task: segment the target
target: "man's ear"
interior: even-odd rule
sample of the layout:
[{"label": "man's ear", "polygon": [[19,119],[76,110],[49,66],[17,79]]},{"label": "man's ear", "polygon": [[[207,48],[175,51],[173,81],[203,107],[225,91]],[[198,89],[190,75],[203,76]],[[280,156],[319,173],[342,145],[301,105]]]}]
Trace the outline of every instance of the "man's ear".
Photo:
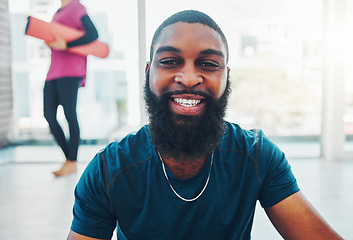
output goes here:
[{"label": "man's ear", "polygon": [[145,70],[145,75],[150,67],[150,62],[148,61],[147,60]]}]

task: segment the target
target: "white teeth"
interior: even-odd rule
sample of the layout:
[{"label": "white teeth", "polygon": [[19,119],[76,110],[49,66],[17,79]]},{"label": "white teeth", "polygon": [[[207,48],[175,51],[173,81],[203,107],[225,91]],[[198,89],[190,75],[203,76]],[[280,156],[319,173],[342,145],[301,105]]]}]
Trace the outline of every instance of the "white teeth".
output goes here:
[{"label": "white teeth", "polygon": [[177,103],[183,106],[187,107],[191,107],[195,106],[201,102],[201,100],[191,99],[176,98],[172,99]]}]

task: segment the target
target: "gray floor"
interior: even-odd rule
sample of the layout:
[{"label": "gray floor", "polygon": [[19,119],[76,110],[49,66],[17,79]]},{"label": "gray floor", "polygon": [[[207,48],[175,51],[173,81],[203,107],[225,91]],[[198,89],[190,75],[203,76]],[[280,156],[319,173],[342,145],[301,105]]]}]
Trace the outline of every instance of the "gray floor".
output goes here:
[{"label": "gray floor", "polygon": [[[66,239],[72,218],[73,190],[80,175],[89,161],[102,146],[96,145],[85,145],[80,148],[79,157],[79,170],[77,174],[55,179],[51,172],[60,166],[62,157],[58,147],[54,146],[23,146],[0,149],[0,240],[29,240],[33,239],[58,240]],[[346,239],[353,239],[353,162],[326,163],[317,158],[301,159],[288,157],[301,188],[308,199],[332,226]],[[270,223],[261,207],[257,206],[252,236],[256,240],[271,240],[282,239]]]}]

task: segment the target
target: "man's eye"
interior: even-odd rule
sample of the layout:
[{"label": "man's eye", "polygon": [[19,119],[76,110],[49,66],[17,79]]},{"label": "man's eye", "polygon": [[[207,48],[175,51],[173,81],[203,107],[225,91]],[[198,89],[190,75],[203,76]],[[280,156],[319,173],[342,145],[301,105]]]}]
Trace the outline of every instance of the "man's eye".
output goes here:
[{"label": "man's eye", "polygon": [[207,62],[202,62],[200,63],[200,67],[205,70],[212,71],[218,70],[220,67],[221,66],[217,63],[215,62],[205,61]]},{"label": "man's eye", "polygon": [[178,65],[180,63],[176,60],[174,59],[163,59],[159,61],[160,63],[160,65],[173,67],[174,66]]}]

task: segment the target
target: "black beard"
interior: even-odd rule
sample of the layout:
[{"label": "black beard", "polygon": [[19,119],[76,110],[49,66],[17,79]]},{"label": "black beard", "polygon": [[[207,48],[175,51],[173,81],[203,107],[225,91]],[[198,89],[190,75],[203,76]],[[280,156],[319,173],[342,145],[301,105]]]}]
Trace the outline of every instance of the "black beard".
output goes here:
[{"label": "black beard", "polygon": [[[186,156],[195,160],[198,158],[209,154],[212,150],[216,148],[225,129],[225,123],[224,118],[228,102],[230,91],[230,85],[229,76],[227,79],[227,85],[225,91],[219,99],[215,99],[207,94],[193,91],[181,91],[163,94],[160,98],[151,92],[149,85],[149,70],[146,74],[146,81],[144,89],[144,96],[149,117],[150,122],[149,126],[150,132],[150,138],[156,149],[162,154],[173,158],[178,161]],[[205,111],[202,115],[198,116],[176,115],[171,111],[169,106],[170,96],[174,94],[181,94],[183,93],[196,94],[204,96],[203,100],[206,105]]]}]

